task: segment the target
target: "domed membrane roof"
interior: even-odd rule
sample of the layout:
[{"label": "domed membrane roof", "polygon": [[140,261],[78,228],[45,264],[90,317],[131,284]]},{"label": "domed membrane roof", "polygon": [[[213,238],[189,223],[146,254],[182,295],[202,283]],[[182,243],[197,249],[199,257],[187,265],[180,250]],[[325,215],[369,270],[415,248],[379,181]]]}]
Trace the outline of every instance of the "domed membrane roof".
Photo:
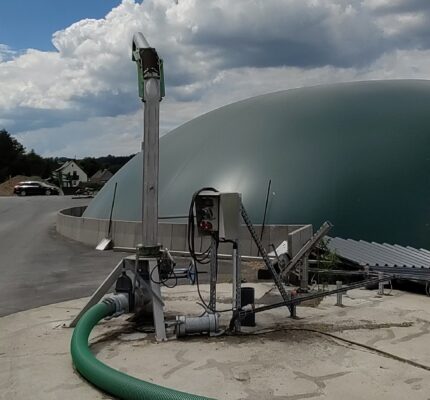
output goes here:
[{"label": "domed membrane roof", "polygon": [[[214,110],[183,125],[160,138],[160,167],[159,216],[186,216],[193,192],[205,186],[211,186],[221,191],[236,191],[242,193],[243,201],[254,223],[262,223],[268,182],[272,180],[266,224],[312,223],[316,228],[327,218],[335,224],[332,234],[346,237],[430,248],[430,81],[418,80],[396,80],[347,83],[281,91],[248,99]],[[142,157],[139,153],[113,177],[92,201],[84,214],[88,218],[108,219],[115,181],[118,186],[113,218],[117,220],[137,221],[141,219],[141,189]]]}]

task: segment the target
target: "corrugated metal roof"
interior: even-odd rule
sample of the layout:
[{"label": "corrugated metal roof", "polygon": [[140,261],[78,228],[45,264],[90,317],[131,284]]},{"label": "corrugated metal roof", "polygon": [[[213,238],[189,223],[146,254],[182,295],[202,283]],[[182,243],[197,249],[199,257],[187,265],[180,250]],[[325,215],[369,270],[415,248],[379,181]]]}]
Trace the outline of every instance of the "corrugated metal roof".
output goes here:
[{"label": "corrugated metal roof", "polygon": [[430,251],[423,249],[416,249],[410,246],[406,247],[384,243],[369,242],[362,240],[343,239],[338,237],[333,238],[327,237],[328,241],[327,245],[330,250],[334,252],[340,257],[364,266],[397,267],[407,267],[417,269],[430,269]]}]

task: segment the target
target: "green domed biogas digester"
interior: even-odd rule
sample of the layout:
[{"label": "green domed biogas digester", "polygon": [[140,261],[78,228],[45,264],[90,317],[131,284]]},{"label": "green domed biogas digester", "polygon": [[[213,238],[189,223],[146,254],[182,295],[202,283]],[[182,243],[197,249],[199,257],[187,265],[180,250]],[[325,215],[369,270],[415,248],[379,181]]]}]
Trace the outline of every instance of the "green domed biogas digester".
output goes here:
[{"label": "green domed biogas digester", "polygon": [[[282,91],[252,98],[229,105],[203,115],[179,127],[160,139],[160,216],[186,215],[192,193],[203,186],[211,186],[223,191],[237,191],[242,193],[244,203],[255,224],[262,221],[268,180],[273,180],[266,223],[273,224],[311,223],[316,226],[329,219],[335,226],[331,234],[350,238],[430,248],[430,81],[417,80],[359,82],[321,86]],[[83,217],[108,219],[114,183],[119,182],[114,219],[135,221],[140,220],[141,195],[140,186],[142,156],[137,155],[115,175],[91,203]]]}]

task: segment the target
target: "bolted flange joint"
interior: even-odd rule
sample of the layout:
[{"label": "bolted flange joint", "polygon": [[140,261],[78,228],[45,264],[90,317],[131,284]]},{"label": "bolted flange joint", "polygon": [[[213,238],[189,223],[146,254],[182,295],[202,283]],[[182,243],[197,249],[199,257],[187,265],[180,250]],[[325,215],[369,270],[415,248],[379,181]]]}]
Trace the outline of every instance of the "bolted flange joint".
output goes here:
[{"label": "bolted flange joint", "polygon": [[129,312],[129,302],[128,295],[125,293],[119,293],[108,297],[104,299],[103,300],[102,302],[110,306],[112,310],[111,318],[113,317],[117,317],[125,313]]}]

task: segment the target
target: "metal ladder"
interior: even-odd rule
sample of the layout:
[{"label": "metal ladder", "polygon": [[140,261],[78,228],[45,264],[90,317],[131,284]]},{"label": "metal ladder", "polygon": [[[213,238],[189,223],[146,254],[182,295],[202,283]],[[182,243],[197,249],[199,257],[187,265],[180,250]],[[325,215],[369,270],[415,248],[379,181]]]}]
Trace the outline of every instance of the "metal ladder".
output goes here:
[{"label": "metal ladder", "polygon": [[241,215],[259,251],[267,268],[271,271],[275,283],[282,297],[285,302],[292,300],[288,294],[285,289],[281,279],[272,264],[269,258],[266,250],[263,246],[260,240],[244,207],[241,203]]}]

